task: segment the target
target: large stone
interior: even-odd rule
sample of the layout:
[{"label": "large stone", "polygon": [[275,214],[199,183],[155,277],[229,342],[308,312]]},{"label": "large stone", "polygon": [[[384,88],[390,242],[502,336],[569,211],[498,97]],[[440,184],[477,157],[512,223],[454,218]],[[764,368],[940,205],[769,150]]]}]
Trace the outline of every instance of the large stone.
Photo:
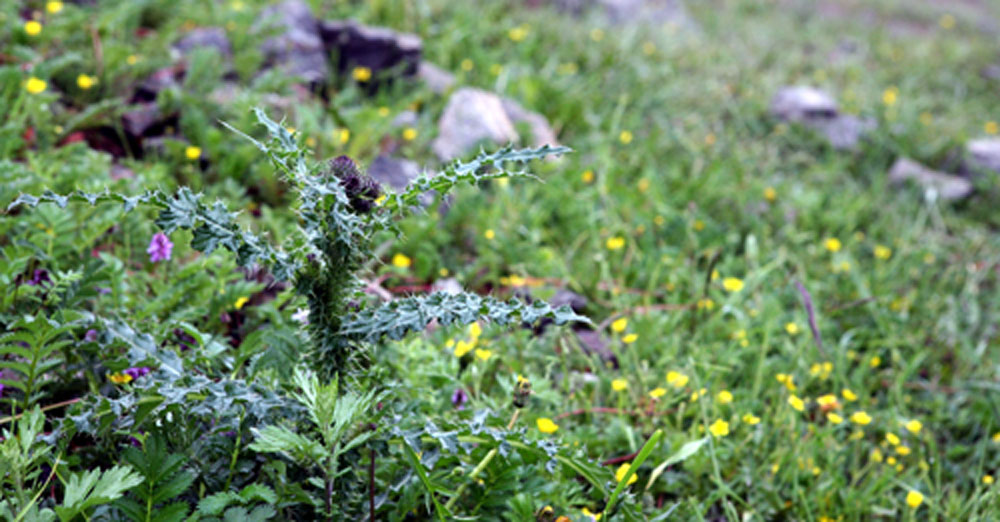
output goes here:
[{"label": "large stone", "polygon": [[401,191],[414,179],[420,175],[420,168],[418,164],[410,160],[399,159],[384,155],[380,155],[370,164],[367,171],[369,175],[381,184],[390,186],[397,191]]},{"label": "large stone", "polygon": [[618,23],[648,23],[673,26],[680,28],[692,28],[697,26],[688,13],[684,4],[681,0],[597,0],[597,4],[603,7],[609,19]]},{"label": "large stone", "polygon": [[973,187],[970,181],[962,177],[930,169],[908,158],[899,158],[889,170],[889,180],[895,184],[901,184],[907,181],[912,181],[927,190],[933,190],[942,199],[950,201],[959,200],[967,197],[972,193]]},{"label": "large stone", "polygon": [[232,47],[224,29],[217,27],[206,27],[193,29],[173,44],[173,48],[182,56],[187,56],[194,51],[201,48],[214,48],[223,58],[228,59],[232,57]]},{"label": "large stone", "polygon": [[444,94],[454,86],[456,81],[454,75],[447,71],[427,61],[421,61],[418,68],[417,77],[424,82],[433,93],[440,94]]},{"label": "large stone", "polygon": [[772,115],[784,121],[797,122],[805,122],[819,120],[826,120],[836,118],[839,114],[839,107],[835,99],[824,91],[809,86],[793,86],[780,89],[772,99],[770,109]]},{"label": "large stone", "polygon": [[366,26],[350,20],[343,21],[328,21],[320,23],[320,32],[328,51],[336,58],[338,70],[342,72],[352,70],[356,67],[366,67],[371,70],[375,80],[384,79],[386,71],[391,71],[406,76],[412,76],[418,73],[422,51],[422,40],[416,35],[396,32],[386,28]]},{"label": "large stone", "polygon": [[967,145],[967,162],[966,169],[971,175],[980,174],[985,171],[989,171],[1000,174],[1000,138],[988,138],[970,141]]},{"label": "large stone", "polygon": [[503,102],[497,95],[478,89],[466,87],[459,89],[452,94],[439,121],[439,134],[432,144],[433,151],[442,161],[450,161],[467,153],[481,142],[486,141],[501,145],[518,141],[519,137],[512,121],[504,109]]},{"label": "large stone", "polygon": [[277,67],[288,74],[311,84],[319,84],[325,82],[329,74],[326,51],[318,22],[313,16],[308,4],[300,0],[288,0],[262,10],[254,29],[277,33],[264,42],[261,49],[265,58],[265,67]]},{"label": "large stone", "polygon": [[874,129],[876,125],[874,121],[862,119],[855,116],[841,114],[836,100],[824,91],[809,86],[794,86],[781,88],[772,99],[770,107],[771,114],[782,121],[801,124],[822,134],[835,149],[855,149],[864,134]]},{"label": "large stone", "polygon": [[502,101],[502,105],[509,119],[515,124],[525,123],[530,130],[532,137],[532,146],[537,147],[545,145],[558,146],[558,141],[554,131],[545,117],[537,113],[525,110],[519,103],[505,97]]}]

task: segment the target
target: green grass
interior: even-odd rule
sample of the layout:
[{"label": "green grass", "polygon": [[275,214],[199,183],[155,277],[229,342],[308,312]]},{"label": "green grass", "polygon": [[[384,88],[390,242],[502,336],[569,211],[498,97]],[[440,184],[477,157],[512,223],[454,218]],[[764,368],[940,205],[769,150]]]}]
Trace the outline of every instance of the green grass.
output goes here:
[{"label": "green grass", "polygon": [[[364,3],[314,2],[323,17],[350,16],[422,35],[427,58],[456,74],[459,83],[499,92],[546,116],[574,154],[532,167],[544,182],[511,181],[460,191],[445,216],[433,210],[399,224],[406,240],[384,253],[383,286],[430,283],[445,269],[467,287],[512,295],[511,274],[541,281],[530,293],[545,298],[562,286],[589,298],[588,314],[603,327],[620,364],[616,369],[578,350],[569,334],[532,337],[528,331],[500,334],[487,325],[478,343],[491,357],[459,361],[445,344],[468,336],[452,329],[384,347],[375,356],[415,415],[447,413],[453,390],[466,387],[472,404],[459,417],[478,407],[504,408],[515,373],[531,378],[536,397],[518,420],[531,436],[585,447],[588,456],[603,461],[637,452],[656,429],[666,436],[639,471],[635,486],[649,516],[671,509],[676,519],[774,520],[995,519],[1000,512],[995,486],[983,483],[1000,465],[1000,388],[998,179],[984,178],[976,195],[961,203],[926,202],[918,188],[889,186],[885,172],[898,155],[945,168],[966,140],[984,135],[987,122],[997,120],[996,81],[983,78],[979,70],[996,61],[996,34],[976,28],[984,16],[1000,17],[996,6],[967,4],[951,13],[915,2],[848,2],[844,16],[809,16],[811,2],[688,2],[700,29],[607,25],[595,15],[577,19],[507,1],[382,0]],[[0,81],[11,118],[1,129],[3,206],[22,191],[112,188],[137,192],[142,186],[190,184],[237,207],[263,209],[253,224],[281,240],[293,224],[284,192],[252,149],[214,121],[250,129],[249,108],[266,102],[268,93],[292,93],[288,81],[275,75],[254,76],[260,57],[250,27],[255,4],[147,2],[163,21],[154,37],[132,39],[140,4],[95,10],[66,6],[34,41],[24,36],[12,6],[0,21],[9,53],[50,83],[49,92],[28,97],[20,85],[28,74],[6,64]],[[199,54],[178,98],[160,101],[181,108],[180,130],[211,160],[204,172],[185,159],[183,144],[169,145],[165,154],[130,163],[137,179],[108,182],[108,159],[81,146],[52,147],[88,109],[95,121],[109,120],[132,82],[171,60],[165,47],[190,25],[227,26],[242,86],[230,105],[213,104],[208,96],[222,79],[217,56]],[[401,84],[370,97],[341,82],[329,101],[351,129],[348,140],[322,100],[311,97],[283,116],[320,159],[344,153],[369,163],[386,135],[402,142],[398,154],[432,165],[430,145],[445,98]],[[157,305],[141,316],[190,320],[218,311],[232,295],[250,295],[236,275],[198,282],[197,260],[177,241],[175,273],[143,272],[96,308]],[[766,115],[770,97],[780,86],[805,83],[828,89],[848,112],[875,118],[880,125],[856,152],[834,151],[805,129],[775,123]],[[105,228],[49,210],[2,219],[0,242],[12,260],[15,242],[33,245],[50,268],[72,269],[82,261],[72,252],[99,239]],[[108,261],[139,270],[150,223],[125,219],[106,243]],[[158,293],[169,277],[188,277],[204,304],[190,311]],[[530,499],[577,520],[585,506],[570,486],[552,487],[549,498]],[[708,436],[709,444],[679,465],[670,467],[643,493],[651,471],[685,443]],[[418,110],[417,139],[405,143],[390,119],[411,106]],[[796,281],[811,294],[822,348],[815,342]],[[843,423],[833,424],[816,401],[834,393]],[[81,72],[99,76],[98,87],[82,92],[70,83]],[[101,28],[102,62],[95,60],[88,24]],[[37,147],[24,150],[17,142],[28,125],[37,133]],[[56,105],[51,89],[63,85],[76,107]],[[536,419],[555,419],[557,433],[538,433]],[[728,422],[728,435],[713,437],[706,433],[717,420]],[[926,495],[918,510],[906,506],[911,489]],[[396,252],[414,260],[407,270],[390,265]],[[681,388],[666,382],[669,370],[689,377]],[[745,283],[736,293],[723,288],[723,279],[733,277]],[[614,333],[607,318],[628,318],[626,330]],[[249,311],[247,320],[264,325],[270,313]],[[859,410],[872,417],[864,427],[849,420]],[[211,315],[199,328],[209,332],[223,326]],[[899,89],[894,105],[882,100],[888,88]],[[521,42],[508,37],[514,27],[527,31]],[[839,252],[825,248],[827,237],[841,241]],[[622,249],[608,249],[609,238],[624,238]],[[792,396],[805,400],[804,412],[789,405]],[[941,27],[944,14],[956,17],[953,29]],[[923,423],[918,434],[905,429],[911,419]],[[667,393],[653,401],[648,393],[661,386]],[[614,392],[614,379],[625,379],[628,388]],[[733,394],[729,404],[717,400],[723,390]],[[791,375],[795,389],[776,380]]]}]

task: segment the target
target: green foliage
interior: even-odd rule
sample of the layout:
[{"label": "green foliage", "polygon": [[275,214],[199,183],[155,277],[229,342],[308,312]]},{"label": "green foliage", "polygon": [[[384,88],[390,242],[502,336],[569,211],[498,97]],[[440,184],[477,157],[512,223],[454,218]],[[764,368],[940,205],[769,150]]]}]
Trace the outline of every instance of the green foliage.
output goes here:
[{"label": "green foliage", "polygon": [[143,483],[143,479],[126,466],[116,466],[105,471],[95,470],[72,474],[65,485],[65,491],[62,503],[54,508],[59,519],[64,522],[71,520],[93,507],[111,502],[118,499],[128,490]]},{"label": "green foliage", "polygon": [[22,393],[20,405],[21,411],[26,411],[44,398],[44,380],[47,374],[60,366],[63,362],[60,350],[72,342],[62,337],[72,328],[49,319],[29,316],[21,319],[10,325],[8,332],[0,338],[0,371],[6,369],[17,373],[17,378],[0,378],[0,384],[16,389]]},{"label": "green foliage", "polygon": [[125,517],[134,522],[166,522],[183,520],[187,515],[190,508],[187,502],[180,498],[194,482],[195,475],[184,468],[187,459],[181,455],[169,452],[163,436],[159,434],[152,434],[143,441],[141,449],[132,447],[126,448],[122,456],[141,477],[141,482],[131,488],[127,497],[116,501],[115,505]]},{"label": "green foliage", "polygon": [[314,495],[317,514],[327,518],[346,518],[343,492],[348,489],[338,483],[344,475],[354,476],[353,468],[343,466],[344,456],[370,440],[377,432],[362,427],[362,420],[374,420],[374,406],[384,396],[372,389],[360,394],[354,391],[340,392],[339,383],[336,377],[329,384],[321,384],[314,373],[297,369],[292,379],[297,391],[292,395],[305,409],[312,424],[307,430],[297,431],[281,426],[270,426],[253,430],[255,439],[248,449],[261,453],[278,453],[301,465],[321,471],[322,480],[310,480],[320,491]]}]

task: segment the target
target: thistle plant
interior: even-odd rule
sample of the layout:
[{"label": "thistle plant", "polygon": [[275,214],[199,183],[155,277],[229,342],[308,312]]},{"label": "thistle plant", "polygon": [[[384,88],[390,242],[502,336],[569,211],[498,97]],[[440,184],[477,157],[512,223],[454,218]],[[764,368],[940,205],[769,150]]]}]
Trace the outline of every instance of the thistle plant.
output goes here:
[{"label": "thistle plant", "polygon": [[518,167],[530,161],[568,152],[569,148],[548,146],[518,150],[508,147],[489,153],[482,152],[471,161],[451,163],[438,173],[424,173],[400,193],[385,193],[376,181],[365,174],[355,160],[342,156],[324,163],[311,164],[307,152],[284,125],[269,118],[261,109],[255,109],[256,118],[269,134],[264,142],[225,125],[251,142],[268,157],[282,180],[296,193],[296,209],[300,225],[290,241],[279,247],[237,224],[237,215],[220,203],[204,204],[202,196],[183,186],[173,196],[150,190],[134,197],[107,192],[97,194],[78,192],[63,196],[48,191],[39,196],[20,195],[10,207],[51,202],[63,207],[73,200],[87,203],[118,202],[127,211],[143,203],[161,209],[155,223],[167,235],[180,228],[192,231],[191,247],[207,254],[221,248],[234,254],[239,266],[249,268],[261,266],[269,270],[276,280],[293,282],[296,292],[305,298],[308,306],[308,330],[312,343],[309,354],[322,375],[339,374],[358,361],[365,348],[384,338],[399,339],[410,332],[423,329],[429,322],[466,324],[482,319],[500,324],[531,323],[547,317],[559,325],[571,320],[587,321],[565,306],[557,309],[540,300],[530,305],[517,300],[503,301],[470,293],[414,296],[382,304],[366,303],[358,273],[373,256],[373,234],[394,228],[394,221],[419,207],[419,197],[430,190],[442,195],[459,184],[504,177],[534,177]]}]

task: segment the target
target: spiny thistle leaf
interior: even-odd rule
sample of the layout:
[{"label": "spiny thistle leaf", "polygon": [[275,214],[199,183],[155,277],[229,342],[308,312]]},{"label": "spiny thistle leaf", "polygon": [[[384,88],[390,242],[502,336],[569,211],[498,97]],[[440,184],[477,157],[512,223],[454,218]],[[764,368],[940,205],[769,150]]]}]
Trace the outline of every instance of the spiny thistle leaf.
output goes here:
[{"label": "spiny thistle leaf", "polygon": [[397,211],[418,203],[418,198],[427,191],[436,191],[443,194],[460,183],[475,183],[483,180],[504,177],[535,177],[527,172],[506,170],[503,166],[508,163],[523,163],[553,155],[564,154],[573,151],[568,147],[546,145],[536,149],[522,149],[516,150],[508,146],[491,153],[481,152],[474,160],[467,162],[457,161],[449,165],[440,173],[425,173],[410,183],[404,192],[390,197],[384,206],[391,211]]},{"label": "spiny thistle leaf", "polygon": [[544,318],[552,319],[557,325],[572,321],[590,322],[587,318],[577,315],[567,306],[555,308],[542,301],[527,304],[517,300],[501,301],[491,297],[484,297],[468,293],[454,295],[440,292],[426,296],[418,296],[397,300],[378,307],[369,308],[352,314],[344,321],[340,334],[351,339],[373,342],[384,336],[397,341],[410,332],[424,329],[433,319],[444,325],[455,323],[468,324],[481,319],[500,324],[515,322],[533,323]]},{"label": "spiny thistle leaf", "polygon": [[22,194],[9,205],[8,210],[20,205],[34,207],[42,203],[54,203],[64,209],[69,202],[83,202],[92,205],[107,202],[121,202],[124,212],[129,212],[139,204],[147,204],[162,209],[155,223],[168,234],[178,228],[193,230],[192,247],[207,254],[219,248],[228,250],[235,254],[239,265],[243,267],[252,267],[258,264],[267,266],[279,281],[293,280],[299,264],[287,253],[274,248],[261,238],[242,228],[235,222],[236,214],[229,212],[220,201],[209,207],[201,202],[201,194],[195,193],[186,187],[181,187],[174,196],[167,196],[157,191],[149,191],[137,196],[127,196],[106,191],[102,193],[85,193],[80,190],[63,196],[48,190],[39,196]]}]

